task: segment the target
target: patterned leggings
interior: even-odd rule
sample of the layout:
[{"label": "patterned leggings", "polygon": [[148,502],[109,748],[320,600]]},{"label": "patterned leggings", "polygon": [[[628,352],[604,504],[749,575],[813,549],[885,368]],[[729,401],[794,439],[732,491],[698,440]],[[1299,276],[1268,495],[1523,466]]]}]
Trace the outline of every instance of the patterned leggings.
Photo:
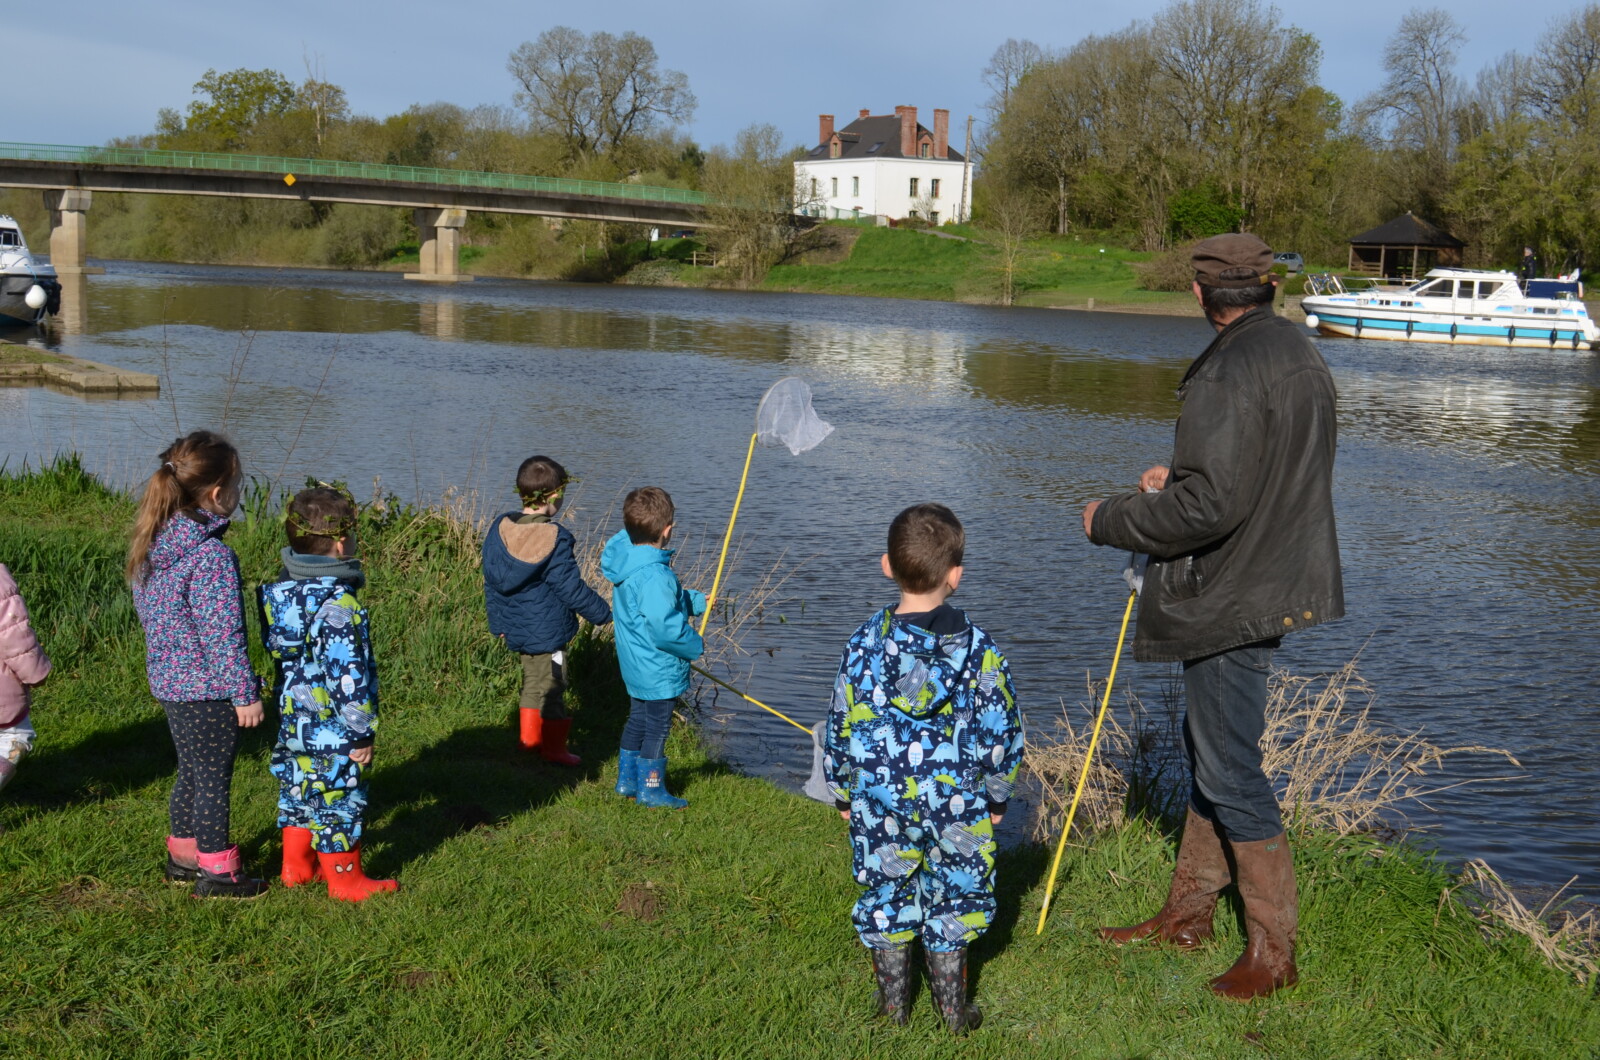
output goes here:
[{"label": "patterned leggings", "polygon": [[171,835],[178,837],[194,837],[201,853],[216,853],[229,848],[231,778],[239,737],[238,716],[232,704],[224,699],[181,703],[162,701],[178,757],[177,777],[169,801]]}]

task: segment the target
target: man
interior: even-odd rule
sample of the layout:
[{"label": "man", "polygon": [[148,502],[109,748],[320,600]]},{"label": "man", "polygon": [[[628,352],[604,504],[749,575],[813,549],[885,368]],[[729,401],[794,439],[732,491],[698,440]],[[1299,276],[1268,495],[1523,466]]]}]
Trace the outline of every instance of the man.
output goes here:
[{"label": "man", "polygon": [[1523,291],[1527,291],[1529,281],[1539,278],[1540,265],[1539,260],[1531,246],[1524,246],[1518,270],[1518,275]]},{"label": "man", "polygon": [[1331,492],[1336,439],[1335,388],[1326,364],[1300,328],[1273,313],[1272,249],[1254,235],[1230,234],[1204,240],[1193,249],[1194,293],[1218,335],[1189,368],[1178,390],[1182,403],[1171,467],[1151,467],[1140,478],[1139,491],[1087,505],[1082,516],[1090,541],[1151,555],[1140,604],[1134,656],[1141,661],[1182,661],[1186,693],[1185,742],[1193,781],[1187,819],[1167,900],[1157,916],[1134,927],[1101,929],[1102,937],[1119,944],[1149,937],[1191,949],[1209,937],[1219,891],[1236,880],[1245,907],[1248,947],[1229,970],[1210,984],[1219,995],[1246,1000],[1296,983],[1297,902],[1294,873],[1275,794],[1261,767],[1269,664],[1283,634],[1343,616],[1343,594]]}]

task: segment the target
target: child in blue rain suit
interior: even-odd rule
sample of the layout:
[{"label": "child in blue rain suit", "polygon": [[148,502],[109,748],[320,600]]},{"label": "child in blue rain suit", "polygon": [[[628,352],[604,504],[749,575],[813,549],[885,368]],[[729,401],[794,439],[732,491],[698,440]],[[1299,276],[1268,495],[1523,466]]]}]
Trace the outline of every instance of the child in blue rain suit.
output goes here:
[{"label": "child in blue rain suit", "polygon": [[922,939],[934,1001],[949,1028],[959,1034],[980,1024],[981,1011],[966,1000],[966,948],[991,924],[997,905],[994,893],[994,828],[1004,813],[1023,757],[1023,731],[1006,661],[989,636],[946,602],[963,575],[964,530],[944,505],[924,504],[901,511],[890,527],[882,569],[900,588],[900,602],[869,619],[849,640],[838,675],[826,728],[824,770],[842,816],[849,820],[853,873],[865,890],[854,909],[853,923],[873,958],[879,1015],[903,1025],[908,1021],[912,942]]},{"label": "child in blue rain suit", "polygon": [[668,547],[675,521],[675,509],[668,493],[657,487],[644,487],[628,493],[623,506],[624,529],[612,537],[603,548],[600,571],[613,584],[612,617],[619,667],[630,697],[630,713],[622,733],[617,792],[645,807],[682,809],[688,802],[669,793],[665,781],[667,762],[664,749],[676,700],[689,689],[690,663],[703,653],[703,640],[689,619],[706,611],[707,599],[699,591],[683,589],[670,564],[675,551]]},{"label": "child in blue rain suit", "polygon": [[362,771],[371,764],[377,720],[378,688],[367,613],[354,594],[365,585],[360,561],[355,555],[356,507],[347,492],[325,487],[300,491],[290,503],[285,519],[289,545],[281,551],[283,568],[278,581],[260,587],[263,640],[277,667],[275,698],[282,718],[269,769],[280,781],[279,822],[283,839],[282,883],[290,887],[324,878],[332,898],[354,902],[399,887],[394,880],[371,880],[362,871],[360,853],[368,788]]}]

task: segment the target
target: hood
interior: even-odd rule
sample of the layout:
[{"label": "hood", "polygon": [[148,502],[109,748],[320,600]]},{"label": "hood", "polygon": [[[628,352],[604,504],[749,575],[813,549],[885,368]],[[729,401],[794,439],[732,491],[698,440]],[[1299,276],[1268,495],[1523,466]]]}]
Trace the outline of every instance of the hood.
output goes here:
[{"label": "hood", "polygon": [[148,560],[151,571],[165,570],[177,564],[211,538],[220,538],[229,526],[230,519],[201,510],[189,511],[185,510],[173,516],[157,535],[149,551]]},{"label": "hood", "polygon": [[631,576],[654,565],[669,565],[676,550],[659,548],[649,545],[635,545],[630,539],[626,530],[621,530],[607,542],[601,557],[601,573],[615,585],[620,585]]},{"label": "hood", "polygon": [[483,574],[486,585],[503,594],[512,594],[544,574],[560,533],[559,527],[550,521],[518,523],[521,512],[510,512],[501,516],[491,525],[483,555]]},{"label": "hood", "polygon": [[882,689],[889,705],[913,718],[926,718],[940,711],[954,696],[961,685],[963,672],[967,667],[974,639],[971,627],[943,636],[896,619],[887,608],[871,623],[867,651],[872,660],[878,688]]}]

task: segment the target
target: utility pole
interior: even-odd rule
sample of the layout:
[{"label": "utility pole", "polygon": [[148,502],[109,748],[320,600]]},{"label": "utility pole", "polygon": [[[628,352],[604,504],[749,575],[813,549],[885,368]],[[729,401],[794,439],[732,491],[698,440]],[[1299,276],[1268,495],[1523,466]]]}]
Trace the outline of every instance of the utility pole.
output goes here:
[{"label": "utility pole", "polygon": [[958,211],[958,221],[963,223],[969,220],[969,204],[971,180],[972,139],[973,117],[970,113],[967,119],[963,171],[963,180]]}]

